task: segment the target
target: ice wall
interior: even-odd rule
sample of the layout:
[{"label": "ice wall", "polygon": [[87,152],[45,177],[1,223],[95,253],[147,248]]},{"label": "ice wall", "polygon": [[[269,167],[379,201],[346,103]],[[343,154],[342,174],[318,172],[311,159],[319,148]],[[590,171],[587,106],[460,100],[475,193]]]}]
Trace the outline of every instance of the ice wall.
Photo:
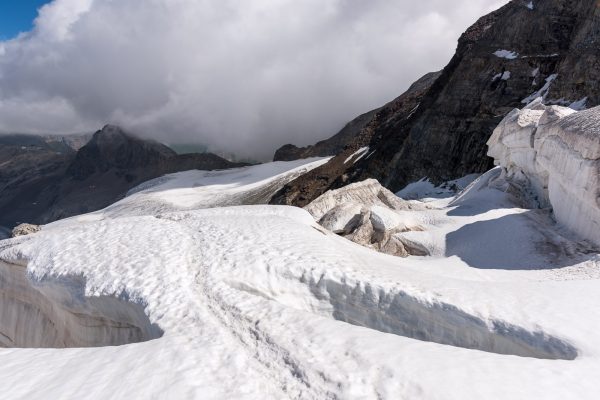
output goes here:
[{"label": "ice wall", "polygon": [[599,177],[600,155],[600,107],[578,112],[568,108],[556,106],[545,106],[538,100],[523,109],[516,109],[509,113],[496,129],[488,142],[488,155],[495,159],[495,164],[502,166],[507,179],[530,191],[540,207],[552,207],[556,220],[574,232],[600,246],[600,184]]},{"label": "ice wall", "polygon": [[84,280],[79,276],[65,276],[54,279],[48,278],[41,282],[33,282],[27,275],[25,266],[12,264],[0,261],[0,347],[43,348],[87,347],[109,346],[140,342],[161,337],[163,332],[159,327],[151,323],[140,305],[114,297],[88,297],[83,293]]}]

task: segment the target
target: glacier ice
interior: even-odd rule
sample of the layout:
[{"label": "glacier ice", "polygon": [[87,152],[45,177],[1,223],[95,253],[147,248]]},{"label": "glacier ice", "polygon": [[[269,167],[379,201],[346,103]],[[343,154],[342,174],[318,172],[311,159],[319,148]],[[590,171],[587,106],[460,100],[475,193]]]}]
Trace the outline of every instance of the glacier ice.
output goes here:
[{"label": "glacier ice", "polygon": [[[523,210],[510,201],[508,194],[490,187],[489,182],[501,173],[499,167],[479,178],[456,199],[446,198],[422,202],[400,200],[371,180],[345,191],[329,192],[309,211],[291,207],[256,205],[228,207],[233,201],[246,203],[320,161],[305,160],[212,172],[192,171],[175,174],[143,186],[108,209],[47,224],[37,233],[0,242],[0,291],[11,289],[19,278],[31,307],[25,314],[8,295],[0,322],[0,330],[20,341],[0,350],[0,390],[3,399],[87,398],[91,399],[184,398],[221,399],[315,399],[370,398],[448,399],[493,398],[596,399],[600,384],[596,377],[600,362],[600,289],[600,259],[566,256],[561,260],[536,244],[553,232],[540,233],[537,221],[548,215],[545,210]],[[395,233],[405,240],[426,244],[432,256],[400,258],[376,252],[324,230],[314,222],[344,202],[368,205],[370,227],[403,231],[412,219],[427,229]],[[69,328],[55,338],[78,338],[66,349],[14,348],[18,347],[59,347],[39,332],[64,321]],[[127,323],[142,341],[162,333],[158,338],[130,344],[129,334],[118,332]],[[344,219],[356,212],[351,207],[334,222],[345,228]],[[35,307],[51,318],[35,318]],[[476,265],[484,257],[486,266]]]},{"label": "glacier ice", "polygon": [[570,108],[558,106],[544,106],[539,99],[522,109],[516,109],[507,115],[494,132],[488,142],[488,155],[495,159],[495,164],[503,167],[505,175],[511,182],[516,183],[522,188],[529,189],[540,207],[552,207],[555,218],[561,224],[596,245],[600,245],[600,183],[599,179],[600,147],[600,107],[578,112]]}]

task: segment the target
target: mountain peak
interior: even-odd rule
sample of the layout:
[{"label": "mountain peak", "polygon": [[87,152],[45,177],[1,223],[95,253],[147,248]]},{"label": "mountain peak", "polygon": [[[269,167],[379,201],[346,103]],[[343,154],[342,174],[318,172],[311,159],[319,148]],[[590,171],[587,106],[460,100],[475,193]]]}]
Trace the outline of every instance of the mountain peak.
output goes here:
[{"label": "mountain peak", "polygon": [[75,159],[69,168],[69,172],[75,179],[84,179],[90,175],[98,172],[103,173],[112,169],[119,170],[132,170],[152,165],[160,165],[170,158],[176,156],[175,152],[167,146],[154,141],[142,139],[132,135],[116,125],[105,125],[102,129],[96,132],[91,140],[77,152]]}]

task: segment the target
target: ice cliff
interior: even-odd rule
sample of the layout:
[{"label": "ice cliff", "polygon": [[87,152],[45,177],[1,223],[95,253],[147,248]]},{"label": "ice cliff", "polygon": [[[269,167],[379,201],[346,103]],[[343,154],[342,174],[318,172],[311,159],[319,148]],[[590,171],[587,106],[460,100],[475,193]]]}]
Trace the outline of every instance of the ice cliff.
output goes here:
[{"label": "ice cliff", "polygon": [[572,231],[595,244],[600,246],[600,186],[599,177],[600,155],[600,107],[577,112],[569,108],[557,106],[544,106],[539,99],[522,109],[516,109],[507,115],[495,130],[488,142],[488,155],[494,158],[496,165],[502,166],[507,181],[528,192],[539,207],[551,207],[557,221]]}]

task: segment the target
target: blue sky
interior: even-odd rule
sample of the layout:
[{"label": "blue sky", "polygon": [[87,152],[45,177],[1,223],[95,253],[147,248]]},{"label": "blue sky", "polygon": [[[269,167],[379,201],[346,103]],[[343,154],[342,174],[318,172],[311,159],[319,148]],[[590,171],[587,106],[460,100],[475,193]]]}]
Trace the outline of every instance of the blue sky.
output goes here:
[{"label": "blue sky", "polygon": [[9,39],[15,36],[20,32],[27,31],[31,29],[33,21],[37,15],[37,9],[44,4],[49,2],[49,0],[0,0],[0,40],[4,40]]}]

